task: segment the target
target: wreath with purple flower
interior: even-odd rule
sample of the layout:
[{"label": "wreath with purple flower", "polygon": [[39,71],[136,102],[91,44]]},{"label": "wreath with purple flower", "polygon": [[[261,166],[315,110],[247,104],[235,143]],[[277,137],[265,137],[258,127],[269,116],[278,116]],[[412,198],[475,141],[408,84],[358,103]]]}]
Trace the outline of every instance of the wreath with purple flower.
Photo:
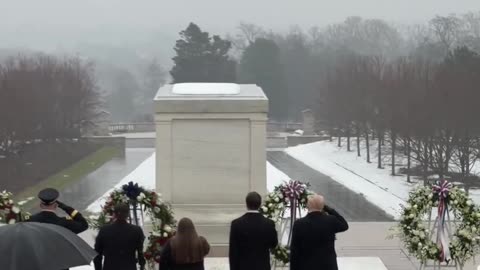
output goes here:
[{"label": "wreath with purple flower", "polygon": [[139,224],[138,210],[145,213],[148,217],[152,226],[152,231],[148,237],[147,246],[144,252],[145,258],[151,267],[159,261],[162,248],[170,238],[174,235],[175,221],[171,206],[162,201],[160,194],[154,191],[146,189],[133,182],[129,183],[111,192],[102,208],[100,215],[90,219],[90,223],[93,228],[98,230],[102,226],[113,222],[114,207],[121,203],[127,203],[133,211],[129,221],[134,224]]},{"label": "wreath with purple flower", "polygon": [[[283,219],[288,213],[291,225],[297,219],[297,215],[304,209],[306,209],[308,197],[314,193],[309,190],[309,184],[294,180],[290,180],[274,188],[273,192],[269,193],[263,205],[260,209],[260,213],[277,223],[281,223]],[[279,262],[280,264],[285,265],[289,263],[290,252],[288,245],[280,245],[271,251],[272,256],[275,262]]]},{"label": "wreath with purple flower", "polygon": [[23,211],[21,207],[23,205],[27,202],[33,199],[33,197],[21,202],[17,203],[13,200],[13,194],[3,190],[0,194],[0,224],[15,224],[15,223],[27,220],[30,218],[30,213]]}]

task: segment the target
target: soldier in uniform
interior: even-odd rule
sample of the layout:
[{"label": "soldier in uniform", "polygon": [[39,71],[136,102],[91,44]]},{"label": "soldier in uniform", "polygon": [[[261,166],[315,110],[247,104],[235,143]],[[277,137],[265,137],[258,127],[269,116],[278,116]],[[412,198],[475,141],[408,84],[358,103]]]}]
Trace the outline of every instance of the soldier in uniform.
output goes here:
[{"label": "soldier in uniform", "polygon": [[[57,200],[59,196],[59,192],[55,189],[51,188],[47,188],[39,192],[38,197],[41,201],[40,205],[41,211],[31,217],[28,221],[33,222],[45,223],[58,225],[64,227],[77,234],[86,231],[88,228],[88,223],[84,217],[76,210],[72,207],[68,206]],[[66,217],[61,217],[57,216],[55,212],[57,207],[65,211],[68,216]]]}]

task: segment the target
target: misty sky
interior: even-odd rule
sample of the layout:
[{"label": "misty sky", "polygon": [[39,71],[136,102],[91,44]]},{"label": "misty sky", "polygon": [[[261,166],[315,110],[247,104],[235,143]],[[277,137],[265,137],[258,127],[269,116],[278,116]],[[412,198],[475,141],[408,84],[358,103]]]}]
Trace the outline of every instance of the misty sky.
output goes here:
[{"label": "misty sky", "polygon": [[168,32],[181,30],[190,21],[197,22],[208,30],[222,31],[226,32],[233,28],[241,21],[256,23],[275,30],[283,30],[294,24],[307,27],[342,21],[345,17],[353,15],[368,17],[382,18],[392,22],[423,22],[437,14],[446,15],[450,13],[463,13],[469,11],[480,10],[480,0],[294,0],[165,0],[41,0],[0,0],[0,28],[10,30],[33,25],[37,28],[56,26],[83,28],[89,29],[93,27],[135,28],[139,27],[152,29],[163,28]]}]

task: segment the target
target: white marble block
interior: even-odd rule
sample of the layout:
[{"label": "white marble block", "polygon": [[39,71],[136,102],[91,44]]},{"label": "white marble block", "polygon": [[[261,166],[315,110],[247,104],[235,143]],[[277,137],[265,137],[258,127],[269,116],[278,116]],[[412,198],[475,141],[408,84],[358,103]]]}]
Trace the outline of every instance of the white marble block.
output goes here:
[{"label": "white marble block", "polygon": [[[268,107],[268,100],[260,87],[253,85],[243,85],[220,83],[188,83],[164,86],[159,90],[155,99],[156,145],[156,190],[162,194],[164,199],[173,205],[177,218],[187,216],[193,219],[197,226],[210,227],[199,231],[209,234],[213,231],[225,231],[224,229],[212,230],[212,226],[230,224],[232,216],[239,215],[244,211],[244,197],[250,191],[256,191],[266,195],[266,127]],[[226,231],[211,237],[218,242],[226,242]]]}]

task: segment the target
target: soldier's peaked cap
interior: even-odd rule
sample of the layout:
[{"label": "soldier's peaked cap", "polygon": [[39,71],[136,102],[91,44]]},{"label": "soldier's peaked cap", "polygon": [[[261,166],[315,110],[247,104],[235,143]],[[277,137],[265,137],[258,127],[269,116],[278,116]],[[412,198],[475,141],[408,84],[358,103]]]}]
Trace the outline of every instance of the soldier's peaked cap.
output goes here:
[{"label": "soldier's peaked cap", "polygon": [[49,205],[55,203],[59,196],[59,194],[58,190],[51,188],[47,188],[42,190],[41,190],[38,195],[38,197],[44,204]]}]

